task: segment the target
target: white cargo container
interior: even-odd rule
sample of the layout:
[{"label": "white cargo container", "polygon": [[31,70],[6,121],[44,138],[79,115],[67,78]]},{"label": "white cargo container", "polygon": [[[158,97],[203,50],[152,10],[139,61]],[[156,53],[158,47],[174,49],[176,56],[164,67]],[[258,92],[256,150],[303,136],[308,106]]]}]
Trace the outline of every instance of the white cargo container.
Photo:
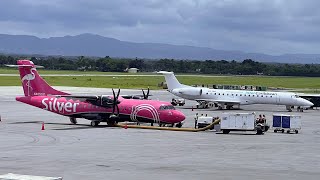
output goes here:
[{"label": "white cargo container", "polygon": [[257,131],[257,134],[263,134],[264,130],[264,124],[262,127],[261,125],[257,126],[256,121],[255,114],[253,113],[224,113],[223,115],[222,113],[220,127],[224,134],[228,134],[231,131]]}]

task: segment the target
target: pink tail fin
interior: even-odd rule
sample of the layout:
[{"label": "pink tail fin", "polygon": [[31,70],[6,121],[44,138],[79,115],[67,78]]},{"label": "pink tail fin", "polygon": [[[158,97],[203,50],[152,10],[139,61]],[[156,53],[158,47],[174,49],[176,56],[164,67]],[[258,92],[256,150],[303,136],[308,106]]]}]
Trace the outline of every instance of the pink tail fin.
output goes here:
[{"label": "pink tail fin", "polygon": [[48,84],[45,80],[40,77],[33,62],[29,60],[18,60],[17,63],[19,70],[23,88],[25,96],[36,96],[57,95],[70,95],[67,93],[56,90],[49,85]]}]

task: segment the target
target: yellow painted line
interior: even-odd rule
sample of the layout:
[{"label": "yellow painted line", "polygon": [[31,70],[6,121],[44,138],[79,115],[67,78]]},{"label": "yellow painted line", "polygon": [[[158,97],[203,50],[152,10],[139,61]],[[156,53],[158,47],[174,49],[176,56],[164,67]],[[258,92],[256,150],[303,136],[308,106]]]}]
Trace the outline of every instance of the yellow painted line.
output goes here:
[{"label": "yellow painted line", "polygon": [[214,122],[207,126],[202,128],[197,129],[193,128],[183,128],[167,127],[149,126],[135,125],[119,124],[115,125],[116,127],[127,128],[147,129],[159,130],[176,131],[194,132],[204,131],[210,129],[215,125],[220,123],[220,119],[216,120]]}]

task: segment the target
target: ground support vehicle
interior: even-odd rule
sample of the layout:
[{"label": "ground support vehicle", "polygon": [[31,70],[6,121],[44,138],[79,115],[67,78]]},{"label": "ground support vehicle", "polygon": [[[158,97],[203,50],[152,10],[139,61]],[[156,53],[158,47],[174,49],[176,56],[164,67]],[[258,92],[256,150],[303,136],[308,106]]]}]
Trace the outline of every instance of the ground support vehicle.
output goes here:
[{"label": "ground support vehicle", "polygon": [[294,115],[278,114],[274,114],[273,117],[273,128],[275,133],[280,131],[280,132],[284,133],[285,132],[289,133],[294,132],[297,134],[301,128],[301,116],[299,115]]},{"label": "ground support vehicle", "polygon": [[223,133],[223,134],[227,134],[231,131],[256,131],[256,134],[261,135],[269,129],[269,125],[268,125],[265,123],[258,123],[256,122],[255,113],[224,113],[221,118],[220,128]]}]

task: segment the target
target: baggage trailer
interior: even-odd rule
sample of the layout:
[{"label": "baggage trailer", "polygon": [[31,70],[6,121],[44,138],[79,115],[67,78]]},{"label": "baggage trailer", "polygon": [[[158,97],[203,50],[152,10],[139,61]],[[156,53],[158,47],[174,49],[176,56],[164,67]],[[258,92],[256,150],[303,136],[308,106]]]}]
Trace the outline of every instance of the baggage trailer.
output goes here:
[{"label": "baggage trailer", "polygon": [[297,134],[301,128],[301,116],[299,115],[294,115],[278,114],[274,114],[273,117],[273,128],[275,133],[279,131],[283,133],[286,131],[287,133],[294,132]]},{"label": "baggage trailer", "polygon": [[[197,119],[197,127],[199,128],[203,128],[211,124],[216,120],[220,118],[219,117],[205,116],[199,116]],[[212,127],[211,130],[215,128],[213,127]]]},{"label": "baggage trailer", "polygon": [[221,119],[220,127],[223,133],[223,134],[227,134],[231,131],[256,131],[256,134],[260,135],[263,134],[269,129],[269,126],[265,123],[258,123],[256,122],[255,113],[223,113]]}]

